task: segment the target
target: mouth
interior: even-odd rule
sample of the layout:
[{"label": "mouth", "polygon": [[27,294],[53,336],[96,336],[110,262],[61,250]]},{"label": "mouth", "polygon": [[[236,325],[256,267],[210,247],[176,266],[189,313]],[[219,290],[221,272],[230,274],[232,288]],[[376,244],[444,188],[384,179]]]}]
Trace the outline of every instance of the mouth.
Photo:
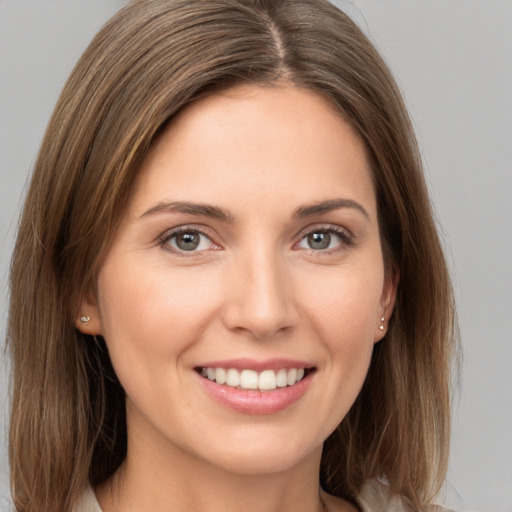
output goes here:
[{"label": "mouth", "polygon": [[243,369],[216,367],[196,367],[194,370],[204,378],[219,385],[240,390],[249,390],[270,391],[289,387],[299,383],[316,370],[316,367],[306,367],[271,369],[267,369],[260,372],[250,369]]}]

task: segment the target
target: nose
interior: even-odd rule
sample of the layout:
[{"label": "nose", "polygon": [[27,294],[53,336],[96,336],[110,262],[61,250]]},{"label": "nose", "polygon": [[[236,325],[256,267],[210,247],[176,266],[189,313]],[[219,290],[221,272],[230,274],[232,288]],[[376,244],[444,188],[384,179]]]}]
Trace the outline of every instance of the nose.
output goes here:
[{"label": "nose", "polygon": [[242,259],[231,267],[227,287],[227,299],[224,306],[223,315],[223,322],[228,329],[259,339],[269,338],[280,333],[291,330],[297,322],[298,315],[294,299],[292,284],[284,262],[277,255],[267,254],[253,254]]}]

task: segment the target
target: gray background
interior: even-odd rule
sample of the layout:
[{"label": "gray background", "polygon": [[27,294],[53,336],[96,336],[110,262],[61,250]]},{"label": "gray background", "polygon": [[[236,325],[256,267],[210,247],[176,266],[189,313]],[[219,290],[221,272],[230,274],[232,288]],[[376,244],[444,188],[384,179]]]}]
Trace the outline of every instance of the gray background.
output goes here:
[{"label": "gray background", "polygon": [[[512,512],[512,342],[512,0],[359,0],[338,2],[362,26],[382,52],[397,77],[414,120],[443,237],[453,273],[458,301],[464,356],[461,391],[454,401],[454,433],[446,500],[459,509],[486,512]],[[0,333],[5,329],[8,265],[21,199],[47,120],[68,73],[92,36],[107,18],[125,2],[120,0],[0,0]],[[8,483],[5,430],[0,430],[0,497],[0,508],[7,509]],[[0,400],[0,429],[6,421],[7,399]],[[0,372],[0,386],[7,391],[5,361]]]}]

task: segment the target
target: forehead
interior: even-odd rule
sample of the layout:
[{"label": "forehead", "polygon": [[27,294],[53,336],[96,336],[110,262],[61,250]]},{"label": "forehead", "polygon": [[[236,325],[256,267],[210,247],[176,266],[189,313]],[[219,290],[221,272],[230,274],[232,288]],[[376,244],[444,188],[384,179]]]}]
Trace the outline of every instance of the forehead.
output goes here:
[{"label": "forehead", "polygon": [[232,207],[242,207],[250,199],[278,200],[283,194],[298,204],[324,199],[335,194],[350,195],[370,203],[369,210],[374,209],[374,193],[369,163],[364,144],[355,131],[324,97],[312,91],[295,87],[272,87],[244,86],[206,97],[188,106],[179,113],[154,142],[144,161],[135,184],[132,206],[138,211],[159,196],[175,200],[192,200],[207,202],[229,200]]}]

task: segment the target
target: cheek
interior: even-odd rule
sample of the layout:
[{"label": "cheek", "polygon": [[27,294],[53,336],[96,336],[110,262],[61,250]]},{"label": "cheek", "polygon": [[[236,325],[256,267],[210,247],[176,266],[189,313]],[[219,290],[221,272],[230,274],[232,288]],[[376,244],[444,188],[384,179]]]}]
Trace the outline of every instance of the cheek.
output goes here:
[{"label": "cheek", "polygon": [[359,393],[367,374],[374,346],[376,324],[381,298],[384,273],[381,265],[377,264],[371,266],[362,266],[360,271],[354,266],[338,269],[327,279],[311,279],[309,283],[309,319],[311,328],[314,334],[321,342],[326,355],[325,359],[332,391],[333,414],[335,418],[334,425],[346,414]]},{"label": "cheek", "polygon": [[[188,268],[183,272],[173,272],[161,265],[153,266],[141,265],[129,258],[116,258],[112,264],[107,259],[98,278],[99,302],[104,337],[115,369],[122,382],[124,374],[130,372],[129,378],[133,379],[134,372],[144,373],[149,381],[155,371],[169,365],[169,360],[177,360],[182,352],[193,344],[202,330],[206,328],[215,308],[215,301],[212,295],[206,292],[198,294],[197,277]],[[138,269],[130,272],[129,269]]]},{"label": "cheek", "polygon": [[306,288],[302,293],[307,302],[311,317],[315,324],[315,328],[322,332],[326,340],[356,343],[369,341],[373,343],[376,321],[378,317],[384,277],[384,273],[380,264],[361,268],[349,267],[342,269],[337,269],[324,277],[310,276]]}]

